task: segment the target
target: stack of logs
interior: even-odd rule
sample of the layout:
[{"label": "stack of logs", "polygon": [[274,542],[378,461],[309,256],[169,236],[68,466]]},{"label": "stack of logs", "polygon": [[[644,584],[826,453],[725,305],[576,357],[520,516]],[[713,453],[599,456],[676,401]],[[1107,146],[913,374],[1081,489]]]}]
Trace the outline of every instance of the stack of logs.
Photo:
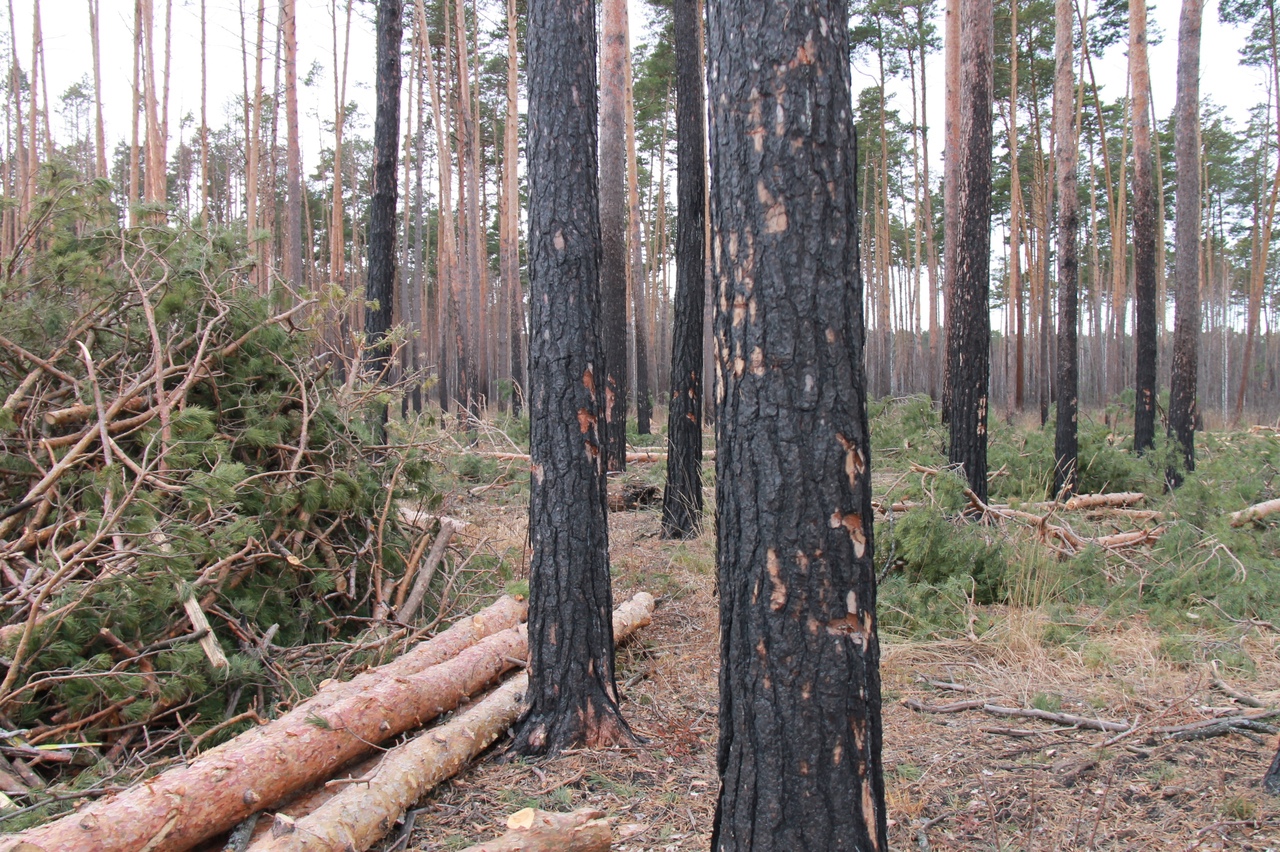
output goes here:
[{"label": "stack of logs", "polygon": [[[280,718],[249,731],[191,761],[44,826],[0,840],[0,852],[130,852],[141,849],[188,850],[231,832],[228,848],[258,852],[293,850],[365,850],[389,832],[410,806],[434,786],[455,774],[507,731],[521,710],[528,675],[513,676],[444,723],[424,730],[387,751],[379,745],[425,725],[498,682],[527,657],[526,605],[506,596],[474,616],[466,618],[392,662],[341,683],[329,682],[314,696]],[[532,812],[513,815],[509,825],[516,840],[555,835],[551,849],[608,849],[608,825],[593,811],[558,817]],[[652,596],[641,592],[614,612],[613,634],[620,643],[649,623],[655,602]],[[499,841],[476,848],[517,848]]]}]

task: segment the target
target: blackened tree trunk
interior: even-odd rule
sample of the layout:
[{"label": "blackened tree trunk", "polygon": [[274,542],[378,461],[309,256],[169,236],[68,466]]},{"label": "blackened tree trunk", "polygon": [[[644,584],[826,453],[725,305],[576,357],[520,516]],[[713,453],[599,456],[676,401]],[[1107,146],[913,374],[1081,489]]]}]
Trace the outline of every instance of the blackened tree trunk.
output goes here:
[{"label": "blackened tree trunk", "polygon": [[663,498],[662,529],[664,538],[684,538],[697,536],[702,516],[702,384],[701,379],[706,250],[704,111],[700,0],[675,0],[673,7],[674,41],[676,60],[677,209],[676,284],[668,424],[667,480]]},{"label": "blackened tree trunk", "polygon": [[626,0],[605,0],[602,13],[603,43],[600,100],[601,105],[600,150],[600,222],[602,238],[600,277],[604,343],[605,442],[607,470],[622,471],[626,466],[627,365],[627,259],[626,244],[627,222],[625,155],[625,122]]},{"label": "blackened tree trunk", "polygon": [[1133,230],[1136,318],[1135,323],[1135,341],[1136,349],[1135,451],[1140,454],[1154,447],[1157,367],[1156,242],[1155,195],[1150,116],[1150,82],[1147,55],[1146,0],[1130,0],[1130,54],[1134,151]]},{"label": "blackened tree trunk", "polygon": [[991,0],[960,0],[961,105],[957,159],[955,277],[947,303],[949,399],[949,462],[962,466],[971,489],[985,502],[987,491],[987,420],[990,347],[989,269],[990,253],[992,113],[994,16]]},{"label": "blackened tree trunk", "polygon": [[527,159],[529,201],[531,486],[529,527],[532,546],[529,623],[530,668],[529,711],[517,726],[514,748],[522,754],[551,753],[575,746],[601,747],[631,738],[618,709],[614,667],[604,461],[601,428],[603,382],[599,276],[601,246],[597,174],[596,35],[593,0],[528,0],[527,59],[529,96]]},{"label": "blackened tree trunk", "polygon": [[1058,393],[1056,414],[1054,496],[1075,493],[1078,485],[1078,326],[1078,270],[1077,247],[1078,207],[1076,165],[1077,150],[1075,128],[1075,90],[1072,71],[1073,63],[1074,6],[1071,0],[1056,0],[1055,59],[1056,67],[1053,110],[1058,206],[1057,238],[1058,250],[1058,290],[1059,320],[1057,358]]},{"label": "blackened tree trunk", "polygon": [[401,49],[403,0],[379,0],[377,14],[376,77],[376,105],[374,135],[374,169],[367,252],[368,268],[366,291],[365,331],[368,348],[366,358],[370,371],[376,373],[383,370],[389,354],[382,342],[391,326],[395,275],[395,248],[399,117],[401,72]]},{"label": "blackened tree trunk", "polygon": [[[1175,212],[1175,322],[1169,419],[1169,433],[1181,446],[1184,469],[1191,472],[1195,467],[1194,435],[1197,412],[1196,394],[1200,324],[1199,284],[1200,243],[1199,68],[1203,0],[1183,0],[1180,19],[1175,114],[1176,207]],[[1166,477],[1172,486],[1182,482],[1182,471],[1170,468]]]},{"label": "blackened tree trunk", "polygon": [[712,221],[718,370],[717,469],[718,580],[721,599],[720,740],[717,760],[721,787],[712,837],[713,850],[867,850],[888,848],[881,757],[881,709],[864,356],[864,317],[857,226],[856,150],[851,114],[847,5],[841,0],[711,0],[708,17]]},{"label": "blackened tree trunk", "polygon": [[944,78],[944,138],[943,211],[944,244],[943,259],[943,303],[945,310],[941,327],[944,340],[942,375],[941,415],[944,423],[950,419],[951,393],[950,325],[952,320],[951,303],[957,268],[957,247],[959,243],[959,224],[958,207],[961,146],[960,138],[961,116],[961,0],[946,0],[944,32],[945,69]]},{"label": "blackened tree trunk", "polygon": [[1263,787],[1269,793],[1276,794],[1280,794],[1280,747],[1277,752],[1263,780]]}]

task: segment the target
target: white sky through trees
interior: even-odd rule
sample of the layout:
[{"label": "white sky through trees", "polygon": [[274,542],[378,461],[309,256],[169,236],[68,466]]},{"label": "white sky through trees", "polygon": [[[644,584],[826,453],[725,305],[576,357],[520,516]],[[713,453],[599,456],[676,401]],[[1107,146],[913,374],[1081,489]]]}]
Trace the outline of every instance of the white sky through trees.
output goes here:
[{"label": "white sky through trees", "polygon": [[[329,0],[298,0],[299,78],[313,72],[311,86],[299,86],[300,108],[303,125],[302,146],[308,169],[314,168],[318,151],[332,142],[320,122],[331,123],[333,109],[332,28]],[[207,0],[209,121],[212,128],[225,125],[243,91],[240,9],[245,13],[251,78],[257,0]],[[1237,125],[1245,123],[1250,108],[1266,99],[1266,72],[1238,65],[1238,51],[1243,41],[1243,30],[1218,24],[1215,4],[1205,10],[1201,90],[1204,97],[1222,106]],[[75,82],[92,76],[87,0],[41,0],[50,105],[57,139],[67,137],[59,114],[61,94]],[[104,109],[109,150],[130,135],[129,113],[132,72],[133,0],[101,0],[101,39]],[[200,0],[173,0],[174,23],[170,115],[170,152],[178,143],[181,119],[188,114],[194,119],[184,138],[190,139],[200,120]],[[353,131],[362,136],[371,134],[373,105],[374,3],[356,0],[353,11],[347,97],[362,108]],[[1150,7],[1154,34],[1158,30],[1163,40],[1149,50],[1156,114],[1163,120],[1174,106],[1177,27],[1180,4],[1175,0],[1165,0]],[[1123,96],[1127,61],[1124,43],[1093,59],[1105,100]],[[930,148],[940,159],[942,119],[942,56],[940,51],[930,61],[930,130],[936,141]],[[32,0],[17,0],[14,6],[19,62],[30,75]],[[271,87],[278,0],[267,0],[264,86]],[[643,2],[631,0],[632,45],[647,41]],[[911,113],[906,87],[891,85],[895,107],[907,121]],[[854,92],[876,82],[870,66],[854,69]],[[501,25],[496,4],[481,11],[493,29]],[[157,41],[162,38],[163,1],[156,0]],[[4,42],[9,41],[8,27],[3,25]]]}]

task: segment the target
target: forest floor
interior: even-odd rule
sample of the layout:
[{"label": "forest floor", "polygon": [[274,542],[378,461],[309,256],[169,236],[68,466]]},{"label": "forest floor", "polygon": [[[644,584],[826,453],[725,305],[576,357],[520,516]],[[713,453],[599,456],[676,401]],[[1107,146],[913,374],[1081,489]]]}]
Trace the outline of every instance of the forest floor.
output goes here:
[{"label": "forest floor", "polygon": [[[891,844],[893,849],[980,850],[1280,849],[1280,798],[1263,793],[1259,783],[1277,747],[1277,736],[1247,732],[1184,742],[1156,736],[1155,729],[1246,712],[1216,686],[1208,666],[1173,661],[1162,651],[1163,633],[1140,616],[1114,621],[1077,609],[1072,623],[1090,625],[1087,645],[1045,642],[1047,609],[982,607],[983,630],[961,638],[904,640],[882,633],[884,763]],[[571,753],[549,760],[506,759],[501,747],[418,805],[408,846],[429,852],[458,849],[501,832],[506,816],[524,806],[562,811],[591,806],[614,818],[615,850],[708,849],[717,788],[716,772],[718,639],[713,538],[709,532],[692,542],[662,541],[657,507],[610,515],[611,553],[618,602],[643,589],[659,597],[653,624],[617,653],[624,714],[643,741],[632,748]],[[1232,644],[1255,662],[1250,672],[1223,674],[1230,686],[1273,707],[1280,702],[1280,634],[1269,624],[1242,624]],[[502,507],[473,497],[455,508],[476,525],[467,534],[523,552],[527,511],[518,498]],[[1002,718],[974,708],[957,712],[918,712],[907,707],[909,699],[934,707],[977,698],[991,704],[1136,723],[1133,732],[1117,735],[1027,718]]]}]

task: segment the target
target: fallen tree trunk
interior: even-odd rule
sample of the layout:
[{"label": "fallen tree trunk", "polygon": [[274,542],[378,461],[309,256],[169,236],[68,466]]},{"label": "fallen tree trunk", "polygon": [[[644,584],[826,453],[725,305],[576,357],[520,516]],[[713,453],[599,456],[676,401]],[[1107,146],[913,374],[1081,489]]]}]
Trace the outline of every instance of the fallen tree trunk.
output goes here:
[{"label": "fallen tree trunk", "polygon": [[1280,499],[1275,499],[1250,506],[1231,515],[1231,526],[1240,527],[1280,511]]},{"label": "fallen tree trunk", "polygon": [[[279,821],[274,837],[264,838],[250,847],[250,852],[316,852],[366,849],[388,832],[403,812],[433,787],[453,775],[502,735],[519,716],[527,686],[527,675],[520,674],[450,722],[425,732],[389,752],[366,776],[363,783],[351,783],[300,820]],[[640,593],[613,612],[614,641],[621,642],[650,622],[655,600],[650,594]],[[542,847],[493,847],[541,849]]]},{"label": "fallen tree trunk", "polygon": [[564,814],[526,808],[511,815],[507,821],[508,832],[499,838],[466,848],[463,852],[607,852],[611,847],[611,830],[603,812],[588,808]]},{"label": "fallen tree trunk", "polygon": [[[405,655],[424,668],[414,669],[404,663],[404,658],[326,690],[274,722],[243,734],[183,767],[177,768],[47,825],[0,841],[2,852],[74,852],[130,852],[141,849],[185,850],[238,824],[254,812],[268,808],[406,730],[423,725],[520,663],[527,653],[527,638],[523,625],[494,633],[490,628],[524,610],[519,603],[501,601],[495,606],[502,618],[486,617],[484,613],[462,621],[450,639],[428,650],[425,646]],[[426,664],[466,636],[489,633],[476,644],[435,665]]]}]

